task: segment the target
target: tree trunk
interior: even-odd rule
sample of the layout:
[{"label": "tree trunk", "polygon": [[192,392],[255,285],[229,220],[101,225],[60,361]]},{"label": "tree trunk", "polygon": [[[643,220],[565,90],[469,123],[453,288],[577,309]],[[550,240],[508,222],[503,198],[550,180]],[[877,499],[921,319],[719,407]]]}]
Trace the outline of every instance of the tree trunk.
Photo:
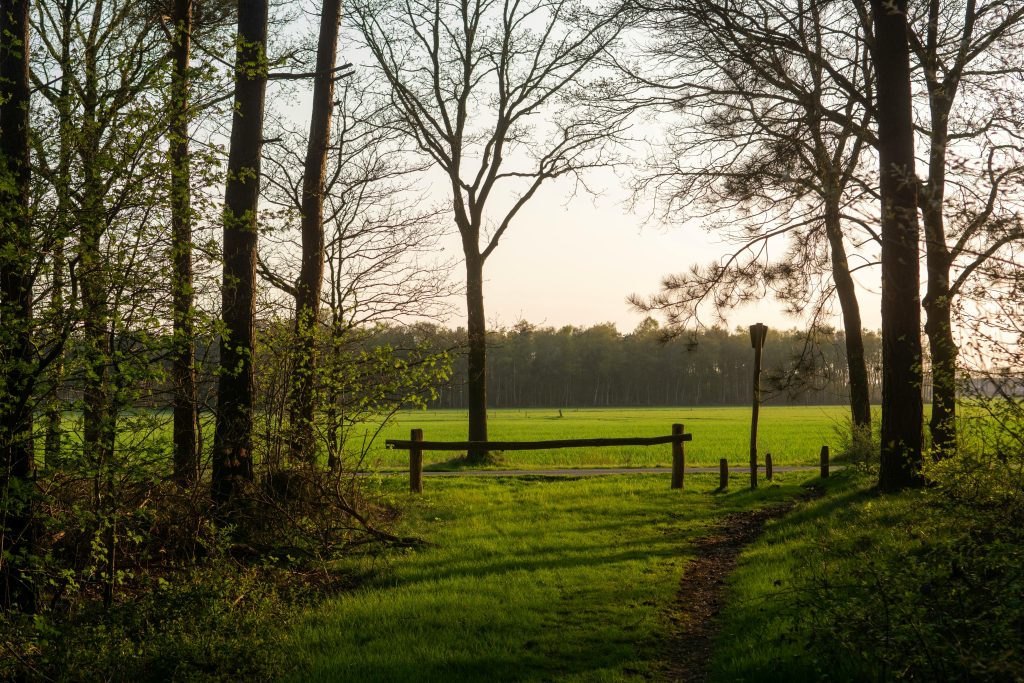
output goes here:
[{"label": "tree trunk", "polygon": [[[467,384],[469,431],[468,438],[472,441],[487,441],[486,340],[486,326],[483,295],[483,260],[476,251],[466,247],[465,252],[467,276],[467,286],[466,290],[468,321]],[[486,449],[474,449],[467,452],[467,462],[480,463],[487,460],[488,455]]]},{"label": "tree trunk", "polygon": [[[59,140],[58,163],[55,183],[57,236],[52,256],[52,275],[50,307],[51,315],[61,321],[66,314],[65,307],[66,266],[65,259],[66,238],[70,233],[72,222],[70,188],[70,176],[74,150],[72,146],[73,125],[70,102],[71,92],[70,87],[71,79],[61,78],[58,108],[59,128],[57,132]],[[65,354],[63,349],[49,368],[49,395],[45,411],[44,463],[50,465],[58,461],[62,447],[62,421],[64,405],[60,395],[60,390],[65,378]],[[62,70],[71,70],[72,0],[64,0],[61,9],[61,52],[60,65]]]},{"label": "tree trunk", "polygon": [[192,0],[174,0],[171,17],[173,29],[169,146],[170,177],[171,247],[173,267],[172,286],[173,349],[172,353],[174,478],[180,484],[185,485],[198,479],[197,431],[198,427],[195,363],[195,334],[193,314],[192,226],[190,180],[189,123],[189,67],[192,24]]},{"label": "tree trunk", "polygon": [[923,305],[926,315],[925,331],[929,341],[932,381],[932,412],[929,426],[934,457],[939,458],[954,454],[957,446],[956,415],[956,367],[958,348],[953,338],[950,287],[950,272],[952,260],[946,240],[943,210],[945,190],[946,152],[948,141],[948,115],[954,92],[947,93],[942,85],[930,87],[931,133],[930,137],[929,176],[924,191],[922,211],[925,237],[927,284]]},{"label": "tree trunk", "polygon": [[303,180],[301,235],[302,239],[302,265],[296,288],[295,333],[296,360],[293,372],[290,402],[290,419],[292,434],[290,448],[292,457],[315,460],[314,420],[315,416],[316,335],[324,267],[323,201],[327,156],[330,141],[338,35],[341,11],[341,0],[325,0],[322,8],[314,82],[311,118]]},{"label": "tree trunk", "polygon": [[[62,351],[51,365],[48,372],[49,395],[46,403],[44,419],[45,428],[44,447],[44,466],[54,466],[59,460],[62,447],[62,421],[64,406],[60,396],[60,390],[64,381],[65,371],[64,353]],[[50,306],[51,314],[60,319],[64,314],[65,260],[64,237],[62,233],[56,241],[54,251],[51,258],[52,264],[52,274]],[[57,216],[65,216],[66,207],[61,207],[58,200]],[[63,225],[57,229],[63,230]]]},{"label": "tree trunk", "polygon": [[[325,437],[328,453],[328,468],[333,472],[340,471],[342,464],[342,442],[340,438],[342,431],[341,417],[339,413],[340,393],[338,381],[333,380],[328,383],[325,398],[326,407],[325,424]],[[337,356],[342,353],[342,324],[336,309],[332,316],[329,346],[332,355]]]},{"label": "tree trunk", "polygon": [[921,392],[921,360],[918,226],[914,145],[906,8],[908,0],[872,0],[874,23],[873,55],[877,82],[877,109],[881,195],[883,384],[879,487],[884,491],[895,491],[906,487],[922,485],[921,464],[923,410]]},{"label": "tree trunk", "polygon": [[36,611],[35,589],[20,571],[25,560],[35,549],[32,419],[31,401],[33,356],[32,323],[33,246],[29,213],[30,194],[29,117],[29,0],[1,0],[0,5],[0,128],[0,367],[3,392],[0,396],[0,449],[3,459],[2,536],[0,540],[0,608],[16,607],[27,614]]},{"label": "tree trunk", "polygon": [[105,568],[98,573],[103,580],[104,605],[112,604],[115,551],[115,507],[110,494],[114,485],[112,466],[116,436],[111,373],[113,350],[113,318],[108,298],[110,287],[109,264],[103,252],[103,239],[107,226],[103,177],[99,89],[98,50],[97,39],[104,16],[103,3],[95,3],[84,53],[85,82],[82,91],[82,110],[80,159],[82,180],[81,205],[77,218],[79,225],[79,277],[81,297],[81,316],[83,325],[82,354],[86,372],[83,389],[83,458],[92,468],[94,511],[104,533]]},{"label": "tree trunk", "polygon": [[929,427],[932,440],[933,456],[937,459],[955,454],[957,447],[956,409],[957,390],[956,372],[958,349],[952,334],[952,317],[949,292],[949,276],[950,264],[948,259],[944,261],[939,254],[933,254],[933,249],[929,245],[927,263],[928,283],[923,305],[926,315],[925,330],[929,340],[932,380],[932,411]]},{"label": "tree trunk", "polygon": [[854,440],[871,438],[871,412],[868,379],[862,332],[862,325],[855,285],[850,272],[841,225],[838,193],[826,198],[825,215],[825,226],[831,250],[830,256],[833,280],[839,301],[844,324],[846,352],[849,378],[850,404]]},{"label": "tree trunk", "polygon": [[234,109],[225,193],[223,241],[224,259],[222,285],[222,307],[223,329],[220,342],[220,372],[218,384],[218,410],[213,454],[212,497],[218,503],[228,502],[253,476],[252,450],[253,434],[253,371],[257,213],[260,185],[260,168],[265,91],[267,76],[266,52],[268,7],[267,0],[239,2],[236,56]]}]

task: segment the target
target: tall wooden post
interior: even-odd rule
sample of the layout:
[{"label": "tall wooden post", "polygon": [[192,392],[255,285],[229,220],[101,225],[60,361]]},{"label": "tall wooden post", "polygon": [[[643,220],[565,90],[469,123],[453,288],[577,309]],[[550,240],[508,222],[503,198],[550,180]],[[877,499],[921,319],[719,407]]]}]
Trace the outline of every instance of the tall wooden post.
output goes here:
[{"label": "tall wooden post", "polygon": [[[671,489],[682,489],[684,486],[685,470],[685,455],[683,441],[672,441],[672,470]],[[681,424],[672,424],[672,435],[682,437],[685,427]]]},{"label": "tall wooden post", "polygon": [[754,362],[752,408],[752,418],[750,440],[750,482],[751,488],[757,488],[757,435],[760,399],[760,378],[763,346],[768,327],[761,323],[757,323],[749,327],[752,346],[754,350]]},{"label": "tall wooden post", "polygon": [[[423,489],[423,451],[416,447],[411,447],[409,451],[410,463],[409,467],[410,477],[410,491],[414,493],[422,493]],[[414,442],[423,441],[423,429],[411,429],[410,436],[410,440]]]}]

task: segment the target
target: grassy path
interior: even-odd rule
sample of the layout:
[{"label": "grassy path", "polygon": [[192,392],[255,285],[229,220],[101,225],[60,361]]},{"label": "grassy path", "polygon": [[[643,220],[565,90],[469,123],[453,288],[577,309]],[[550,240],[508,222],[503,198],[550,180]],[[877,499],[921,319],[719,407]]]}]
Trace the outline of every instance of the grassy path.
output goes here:
[{"label": "grassy path", "polygon": [[[626,475],[618,477],[567,478],[523,477],[477,478],[438,478],[422,496],[411,500],[402,531],[423,536],[437,545],[396,557],[363,559],[353,570],[372,569],[374,578],[359,590],[330,601],[309,614],[295,636],[296,681],[640,681],[665,671],[667,618],[692,542],[730,513],[793,499],[806,475],[782,475],[776,485],[712,496],[717,477],[694,475],[684,493],[669,490],[662,476]],[[399,496],[397,483],[386,477],[379,484]]]}]

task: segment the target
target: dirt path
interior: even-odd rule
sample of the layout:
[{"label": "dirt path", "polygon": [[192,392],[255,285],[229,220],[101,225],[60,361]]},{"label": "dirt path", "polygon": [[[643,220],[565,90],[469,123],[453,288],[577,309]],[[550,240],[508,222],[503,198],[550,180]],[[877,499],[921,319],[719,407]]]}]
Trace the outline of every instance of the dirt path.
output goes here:
[{"label": "dirt path", "polygon": [[738,556],[743,548],[759,536],[767,520],[783,516],[796,504],[792,502],[760,509],[730,514],[707,535],[694,541],[695,558],[686,566],[669,618],[671,622],[669,660],[664,679],[673,682],[700,683],[706,681],[708,676],[707,667],[711,659],[713,642],[719,628],[716,618],[725,603],[726,578],[735,568]]}]

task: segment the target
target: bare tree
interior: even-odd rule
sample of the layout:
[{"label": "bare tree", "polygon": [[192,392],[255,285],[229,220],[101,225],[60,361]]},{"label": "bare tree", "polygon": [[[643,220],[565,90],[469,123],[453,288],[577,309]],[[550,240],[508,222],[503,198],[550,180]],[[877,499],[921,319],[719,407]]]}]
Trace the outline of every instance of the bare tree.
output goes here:
[{"label": "bare tree", "polygon": [[[366,83],[357,78],[342,85],[336,101],[337,115],[325,162],[322,211],[325,273],[317,325],[310,333],[324,359],[313,368],[310,396],[324,410],[323,437],[332,469],[339,465],[344,421],[363,415],[345,415],[342,388],[360,380],[342,376],[354,371],[350,351],[375,326],[408,317],[435,317],[447,313],[446,299],[456,293],[449,280],[450,264],[435,259],[436,242],[442,230],[439,219],[442,212],[414,188],[415,177],[423,171],[423,164],[414,164],[406,139],[389,124],[390,107],[367,93]],[[303,213],[303,188],[306,181],[299,149],[302,133],[284,130],[268,148],[265,198],[268,208],[259,264],[260,274],[276,288],[295,300],[303,262],[296,258],[296,236],[292,226]]]},{"label": "bare tree", "polygon": [[295,288],[295,321],[296,363],[293,369],[290,402],[290,420],[292,432],[291,452],[293,457],[313,458],[315,454],[313,434],[314,422],[314,391],[316,360],[316,335],[324,270],[323,200],[334,100],[335,67],[341,11],[341,0],[324,0],[321,13],[313,89],[311,117],[304,168],[301,203],[302,266]]},{"label": "bare tree", "polygon": [[[361,35],[390,91],[389,95],[402,120],[400,126],[444,174],[465,258],[468,343],[469,440],[487,440],[486,331],[483,291],[483,266],[521,209],[545,182],[605,163],[605,148],[621,129],[622,113],[589,106],[583,97],[573,106],[556,110],[558,101],[580,85],[600,55],[619,37],[625,21],[621,12],[597,13],[576,0],[482,0],[474,2],[408,0],[356,1],[350,7],[349,20]],[[478,462],[486,457],[485,450],[476,450],[467,457]]]},{"label": "bare tree", "polygon": [[[709,229],[739,246],[719,262],[665,278],[662,293],[649,298],[632,297],[633,303],[644,310],[663,310],[675,328],[700,319],[701,309],[711,307],[720,320],[726,310],[773,292],[793,314],[805,317],[813,330],[828,311],[829,302],[838,297],[846,335],[852,425],[857,433],[870,435],[871,414],[859,308],[847,247],[848,233],[856,232],[862,241],[872,241],[858,208],[866,189],[863,151],[870,143],[872,75],[858,17],[850,6],[819,0],[750,0],[743,2],[645,2],[643,24],[652,38],[636,58],[619,60],[634,88],[628,106],[676,118],[664,151],[659,149],[634,188],[643,195],[652,194],[667,217],[707,219]],[[786,240],[790,246],[780,256],[770,257],[770,244]]]},{"label": "bare tree", "polygon": [[236,45],[234,109],[225,193],[223,244],[222,317],[216,427],[213,457],[212,494],[215,501],[226,502],[239,492],[239,488],[253,477],[252,437],[254,318],[257,248],[257,212],[260,193],[260,178],[264,107],[268,67],[266,50],[267,42],[268,4],[266,0],[239,2]]},{"label": "bare tree", "polygon": [[[1001,209],[1000,196],[1021,176],[1022,167],[1011,151],[1020,145],[1019,120],[1013,120],[1013,104],[1005,99],[1024,70],[1020,49],[1024,31],[1024,6],[1012,0],[970,0],[952,3],[928,0],[910,30],[911,48],[918,65],[917,77],[923,81],[928,103],[924,134],[927,141],[927,174],[918,191],[926,245],[927,289],[923,301],[931,361],[932,397],[930,429],[935,457],[955,453],[957,444],[956,415],[958,385],[956,376],[958,347],[954,338],[953,315],[955,300],[967,279],[983,263],[1010,243],[1024,240],[1024,230]],[[962,201],[950,201],[949,192],[962,196],[970,195],[974,210],[967,210]],[[984,159],[980,168],[972,169],[973,159]]]}]

